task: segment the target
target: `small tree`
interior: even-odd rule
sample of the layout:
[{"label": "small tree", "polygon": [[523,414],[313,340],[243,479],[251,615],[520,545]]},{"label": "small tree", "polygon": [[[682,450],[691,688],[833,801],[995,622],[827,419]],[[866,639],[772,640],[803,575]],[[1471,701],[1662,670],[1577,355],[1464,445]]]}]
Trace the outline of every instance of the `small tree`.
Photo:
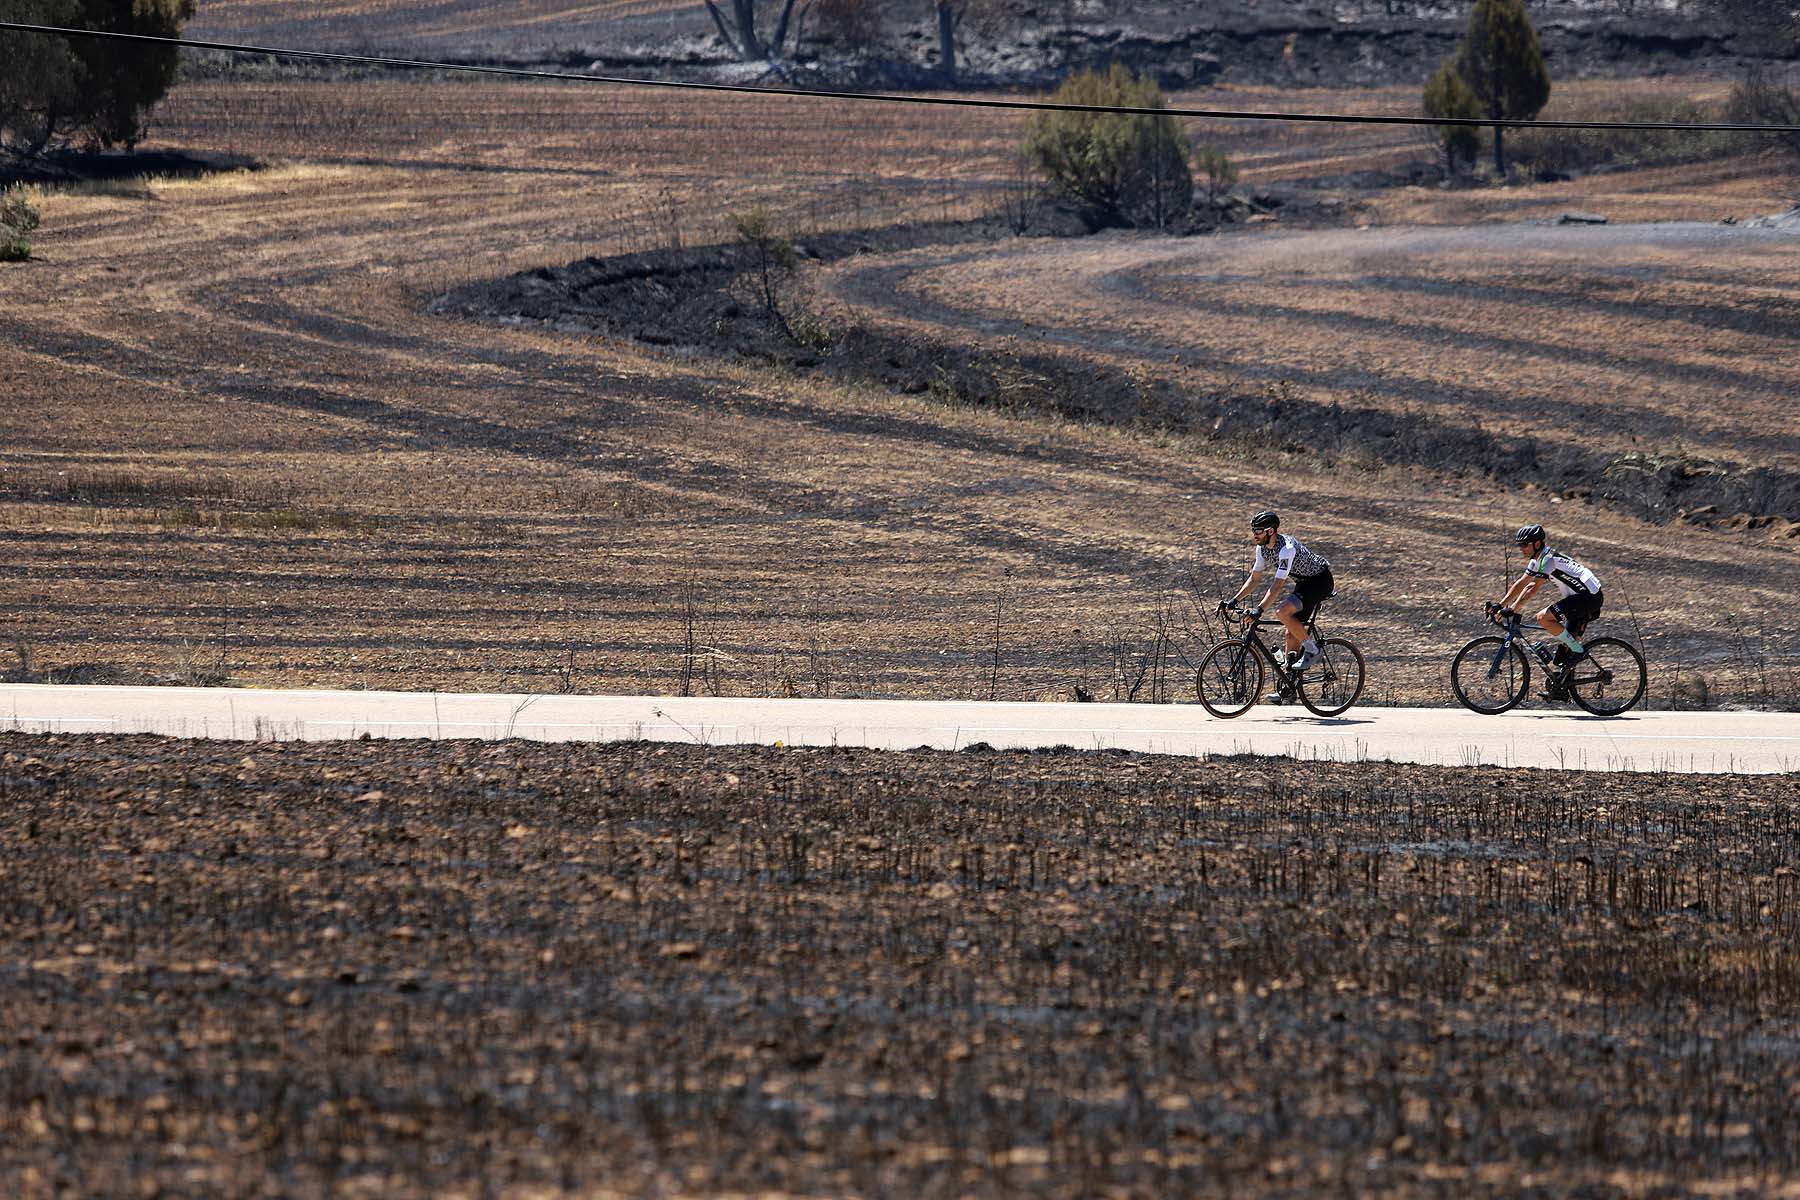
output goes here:
[{"label": "small tree", "polygon": [[[0,145],[16,156],[36,156],[57,137],[78,137],[101,146],[134,146],[142,135],[148,113],[172,85],[178,65],[178,51],[174,46],[10,32],[0,34]],[[0,20],[174,38],[193,11],[193,0],[0,0]]]},{"label": "small tree", "polygon": [[786,312],[788,291],[796,271],[797,260],[791,239],[777,229],[775,222],[766,207],[759,205],[751,210],[731,214],[730,219],[745,255],[743,277],[765,317],[789,341],[800,342]]},{"label": "small tree", "polygon": [[[1175,119],[1167,114],[1070,111],[1036,113],[1029,125],[1022,152],[1053,185],[1099,220],[1163,225],[1179,216],[1191,201],[1192,187],[1185,140]],[[1058,104],[1163,109],[1167,104],[1157,83],[1115,63],[1107,72],[1083,71],[1067,79],[1051,99]]]},{"label": "small tree", "polygon": [[[1458,71],[1456,61],[1452,59],[1443,62],[1426,84],[1423,95],[1423,110],[1426,116],[1469,120],[1479,119],[1482,114],[1481,104],[1471,87]],[[1480,144],[1476,127],[1467,125],[1442,125],[1433,128],[1444,155],[1446,176],[1456,176],[1459,161],[1473,165]]]},{"label": "small tree", "polygon": [[[1548,101],[1551,85],[1536,31],[1526,13],[1523,0],[1476,0],[1456,61],[1457,71],[1470,87],[1487,116],[1496,121],[1535,118]],[[1504,130],[1496,123],[1493,133],[1494,159],[1497,175],[1505,178]]]},{"label": "small tree", "polygon": [[1216,209],[1238,181],[1238,170],[1225,153],[1213,147],[1199,147],[1194,154],[1200,175],[1200,184],[1209,207]]},{"label": "small tree", "polygon": [[22,188],[11,188],[0,192],[0,261],[25,261],[31,257],[31,235],[39,224],[39,214]]}]

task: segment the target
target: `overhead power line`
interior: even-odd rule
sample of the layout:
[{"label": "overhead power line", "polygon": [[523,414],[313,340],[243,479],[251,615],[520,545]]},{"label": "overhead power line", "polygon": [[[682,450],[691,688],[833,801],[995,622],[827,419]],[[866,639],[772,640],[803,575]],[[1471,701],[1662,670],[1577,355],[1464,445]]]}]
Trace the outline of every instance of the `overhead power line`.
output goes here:
[{"label": "overhead power line", "polygon": [[1217,119],[1377,125],[1690,131],[1695,132],[1800,133],[1800,125],[1717,122],[1600,121],[1406,116],[1074,104],[1032,100],[959,97],[771,87],[754,85],[647,79],[474,64],[465,64],[221,42],[0,21],[0,29],[54,36],[124,41],[317,61],[622,86],[879,103],[1010,110],[1082,112]]}]

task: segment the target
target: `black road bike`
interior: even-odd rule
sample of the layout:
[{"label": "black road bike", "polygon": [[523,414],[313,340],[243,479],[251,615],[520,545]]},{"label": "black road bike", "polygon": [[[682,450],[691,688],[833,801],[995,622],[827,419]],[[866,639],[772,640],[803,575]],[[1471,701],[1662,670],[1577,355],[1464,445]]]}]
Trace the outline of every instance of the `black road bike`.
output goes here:
[{"label": "black road bike", "polygon": [[1281,662],[1256,630],[1263,628],[1283,628],[1278,621],[1254,617],[1235,605],[1220,603],[1221,615],[1235,616],[1244,621],[1244,634],[1217,642],[1202,658],[1196,676],[1196,695],[1208,712],[1219,718],[1234,718],[1251,708],[1262,694],[1268,669],[1277,681],[1277,702],[1297,700],[1316,715],[1328,717],[1342,713],[1358,699],[1364,687],[1365,671],[1362,653],[1350,640],[1339,637],[1317,639],[1314,629],[1319,605],[1308,618],[1307,629],[1321,653],[1305,672],[1297,672]]},{"label": "black road bike", "polygon": [[1639,649],[1622,640],[1606,637],[1583,639],[1584,653],[1558,662],[1559,643],[1553,639],[1532,643],[1522,635],[1520,614],[1486,603],[1487,620],[1504,619],[1504,635],[1478,636],[1459,650],[1451,666],[1451,686],[1458,700],[1470,710],[1489,715],[1502,713],[1521,703],[1530,690],[1532,663],[1535,659],[1546,675],[1545,697],[1552,700],[1570,700],[1588,712],[1600,716],[1620,715],[1638,703],[1646,691],[1647,669]]}]

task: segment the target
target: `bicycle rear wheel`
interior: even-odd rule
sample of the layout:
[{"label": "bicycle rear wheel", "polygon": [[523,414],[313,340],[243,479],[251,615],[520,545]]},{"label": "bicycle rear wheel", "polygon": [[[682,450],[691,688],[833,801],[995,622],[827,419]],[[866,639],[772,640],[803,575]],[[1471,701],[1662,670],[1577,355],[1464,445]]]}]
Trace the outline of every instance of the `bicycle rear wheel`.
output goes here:
[{"label": "bicycle rear wheel", "polygon": [[1298,691],[1302,703],[1316,715],[1328,717],[1337,715],[1350,707],[1359,697],[1365,682],[1364,660],[1360,650],[1346,638],[1328,638],[1318,642],[1320,653],[1317,660],[1301,679]]},{"label": "bicycle rear wheel", "polygon": [[1254,705],[1263,688],[1264,668],[1261,657],[1248,641],[1228,640],[1214,646],[1201,661],[1196,675],[1196,693],[1202,705],[1214,716],[1227,719],[1240,715]]},{"label": "bicycle rear wheel", "polygon": [[1460,650],[1453,661],[1451,672],[1452,689],[1460,703],[1479,714],[1494,715],[1507,711],[1523,700],[1529,688],[1530,670],[1526,657],[1517,644],[1508,645],[1504,637],[1486,636],[1472,640]]},{"label": "bicycle rear wheel", "polygon": [[1613,716],[1624,712],[1640,701],[1646,688],[1647,670],[1641,654],[1633,645],[1613,638],[1597,638],[1585,643],[1586,655],[1575,662],[1566,685],[1574,702],[1588,712],[1599,716]]}]

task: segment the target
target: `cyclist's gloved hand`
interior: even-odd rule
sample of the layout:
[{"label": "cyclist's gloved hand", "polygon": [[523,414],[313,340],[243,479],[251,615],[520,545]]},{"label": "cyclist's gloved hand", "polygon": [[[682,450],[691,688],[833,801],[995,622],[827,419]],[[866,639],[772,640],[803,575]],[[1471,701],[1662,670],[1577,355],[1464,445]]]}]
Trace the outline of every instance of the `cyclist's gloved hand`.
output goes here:
[{"label": "cyclist's gloved hand", "polygon": [[1253,605],[1243,611],[1252,619],[1259,618],[1263,612],[1263,607],[1259,604]]}]

